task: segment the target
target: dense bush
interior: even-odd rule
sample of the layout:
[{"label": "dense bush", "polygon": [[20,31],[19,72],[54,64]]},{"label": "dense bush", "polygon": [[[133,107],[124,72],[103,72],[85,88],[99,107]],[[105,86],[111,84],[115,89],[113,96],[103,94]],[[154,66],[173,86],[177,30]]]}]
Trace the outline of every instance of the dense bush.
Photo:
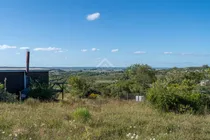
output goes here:
[{"label": "dense bush", "polygon": [[147,94],[147,99],[155,106],[160,109],[164,111],[173,111],[179,113],[189,112],[192,113],[200,113],[198,114],[205,113],[210,106],[210,98],[208,95],[199,93],[194,91],[187,85],[184,82],[180,84],[169,84],[165,81],[159,80],[156,82],[155,82],[149,90]]},{"label": "dense bush", "polygon": [[49,85],[45,85],[37,83],[33,83],[30,88],[30,90],[28,94],[29,99],[30,98],[33,98],[41,100],[55,100],[57,97],[57,93],[53,91],[53,90]]},{"label": "dense bush", "polygon": [[4,85],[0,83],[0,102],[16,102],[17,100],[17,96],[14,94],[9,93],[4,91]]},{"label": "dense bush", "polygon": [[0,95],[0,102],[16,102],[17,100],[17,96],[14,94],[13,94],[6,92],[1,92]]},{"label": "dense bush", "polygon": [[69,78],[69,82],[68,80],[70,87],[71,85],[71,94],[76,96],[83,97],[87,94],[86,93],[90,88],[92,83],[91,83],[87,80],[83,78],[76,76],[72,76]]}]

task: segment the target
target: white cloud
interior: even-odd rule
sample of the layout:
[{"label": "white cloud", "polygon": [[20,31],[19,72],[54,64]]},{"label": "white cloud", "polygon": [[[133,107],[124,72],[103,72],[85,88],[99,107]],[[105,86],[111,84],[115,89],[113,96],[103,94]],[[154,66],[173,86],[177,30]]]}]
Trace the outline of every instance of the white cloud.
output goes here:
[{"label": "white cloud", "polygon": [[87,49],[82,49],[81,52],[87,52]]},{"label": "white cloud", "polygon": [[17,52],[16,55],[20,55],[20,52]]},{"label": "white cloud", "polygon": [[164,54],[172,54],[172,52],[164,52]]},{"label": "white cloud", "polygon": [[134,54],[146,54],[146,52],[144,51],[138,51],[134,52]]},{"label": "white cloud", "polygon": [[97,13],[90,14],[85,18],[89,21],[92,21],[98,19],[100,17],[100,13],[96,12]]},{"label": "white cloud", "polygon": [[9,49],[16,49],[18,47],[14,46],[4,45],[0,45],[0,50]]},{"label": "white cloud", "polygon": [[199,54],[187,53],[181,53],[181,55],[197,55]]},{"label": "white cloud", "polygon": [[92,48],[92,51],[98,51],[100,50],[96,48]]},{"label": "white cloud", "polygon": [[34,51],[61,51],[61,48],[51,47],[47,47],[49,48],[34,48]]},{"label": "white cloud", "polygon": [[29,47],[20,47],[21,50],[25,50],[30,49]]},{"label": "white cloud", "polygon": [[118,52],[120,50],[118,49],[114,49],[110,51],[112,52],[115,53],[113,52]]},{"label": "white cloud", "polygon": [[57,50],[59,51],[54,51],[54,53],[63,53],[65,51],[61,50]]}]

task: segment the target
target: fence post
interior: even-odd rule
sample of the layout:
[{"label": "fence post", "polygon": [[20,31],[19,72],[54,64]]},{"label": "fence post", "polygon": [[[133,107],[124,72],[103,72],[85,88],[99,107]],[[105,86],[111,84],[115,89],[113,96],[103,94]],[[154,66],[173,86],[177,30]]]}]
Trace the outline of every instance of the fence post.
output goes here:
[{"label": "fence post", "polygon": [[22,94],[20,90],[19,92],[19,100],[21,103],[21,95],[22,97],[21,93]]},{"label": "fence post", "polygon": [[7,90],[7,78],[5,76],[4,83],[4,89],[6,93]]},{"label": "fence post", "polygon": [[64,93],[62,89],[62,100],[64,100]]}]

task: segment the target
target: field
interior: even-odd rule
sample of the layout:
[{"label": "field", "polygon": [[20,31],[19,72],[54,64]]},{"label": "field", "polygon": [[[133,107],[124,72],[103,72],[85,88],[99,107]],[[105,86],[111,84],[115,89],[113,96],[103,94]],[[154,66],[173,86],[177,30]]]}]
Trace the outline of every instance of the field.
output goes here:
[{"label": "field", "polygon": [[[53,139],[64,140],[126,140],[131,139],[148,140],[200,140],[198,139],[206,140],[210,139],[210,116],[199,116],[187,114],[180,115],[172,113],[164,113],[156,110],[147,103],[138,103],[134,101],[124,101],[109,99],[99,99],[95,100],[87,99],[80,99],[69,97],[63,101],[50,103],[41,103],[35,100],[30,100],[23,103],[19,103],[11,104],[1,103],[0,108],[0,139],[3,140],[17,139],[30,140],[51,140]],[[72,111],[79,107],[83,107],[88,109],[92,117],[86,122],[74,119]]]}]

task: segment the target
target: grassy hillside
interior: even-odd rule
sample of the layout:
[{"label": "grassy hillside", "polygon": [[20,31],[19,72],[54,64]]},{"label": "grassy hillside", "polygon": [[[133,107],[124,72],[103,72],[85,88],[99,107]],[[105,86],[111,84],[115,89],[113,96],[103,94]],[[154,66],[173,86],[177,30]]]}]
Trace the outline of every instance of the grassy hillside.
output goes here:
[{"label": "grassy hillside", "polygon": [[[134,101],[98,100],[84,100],[69,98],[64,101],[56,103],[42,103],[33,100],[20,104],[10,104],[0,103],[0,139],[3,140],[15,139],[32,140],[50,140],[54,139],[63,140],[100,140],[125,140],[129,139],[150,140],[189,140],[210,139],[210,116],[196,116],[187,114],[179,115],[172,113],[161,113],[153,109],[146,103],[137,103]],[[84,107],[88,109],[91,115],[91,119],[89,121],[85,122],[79,120],[75,120],[72,112],[79,107]]]}]

